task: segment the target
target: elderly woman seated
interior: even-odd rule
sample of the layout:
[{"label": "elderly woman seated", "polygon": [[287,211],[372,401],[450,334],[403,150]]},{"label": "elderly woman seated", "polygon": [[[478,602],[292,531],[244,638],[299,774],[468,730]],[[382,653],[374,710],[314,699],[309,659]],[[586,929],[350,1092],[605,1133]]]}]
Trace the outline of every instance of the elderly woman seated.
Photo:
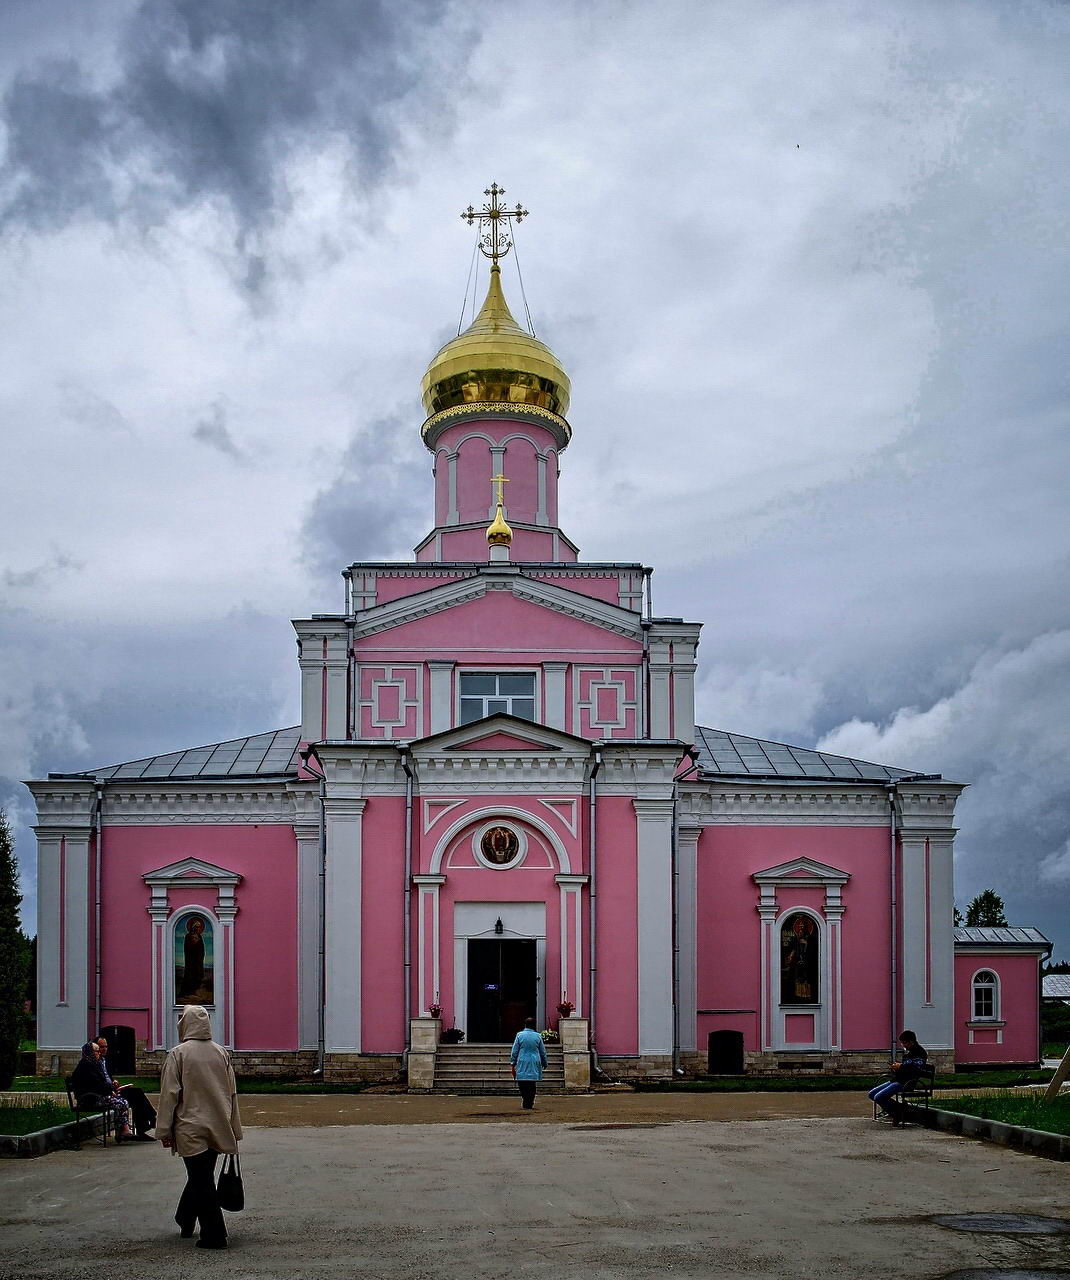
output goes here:
[{"label": "elderly woman seated", "polygon": [[71,1076],[72,1092],[81,1107],[113,1110],[116,1118],[116,1141],[132,1136],[129,1120],[129,1104],[101,1068],[99,1047],[92,1041],[82,1045],[82,1055]]}]

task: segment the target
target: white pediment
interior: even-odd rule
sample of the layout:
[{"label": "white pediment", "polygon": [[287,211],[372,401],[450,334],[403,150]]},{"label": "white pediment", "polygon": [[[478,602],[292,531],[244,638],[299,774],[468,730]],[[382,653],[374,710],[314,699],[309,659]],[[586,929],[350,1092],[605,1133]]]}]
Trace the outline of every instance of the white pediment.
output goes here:
[{"label": "white pediment", "polygon": [[194,887],[235,886],[242,880],[241,875],[195,857],[190,857],[146,873],[141,877],[148,885],[171,885],[180,884]]},{"label": "white pediment", "polygon": [[585,740],[562,731],[506,714],[499,713],[480,720],[444,731],[413,743],[412,748],[414,754],[473,751],[489,754],[506,755],[511,753],[580,751],[587,756],[591,745]]},{"label": "white pediment", "polygon": [[641,640],[642,632],[639,613],[521,574],[513,565],[495,569],[488,569],[466,578],[434,587],[361,612],[356,619],[355,635],[359,640],[485,597],[490,591],[505,591],[517,598],[635,640]]},{"label": "white pediment", "polygon": [[795,885],[821,887],[846,884],[850,877],[849,873],[807,857],[803,856],[752,874],[752,878],[758,885],[775,885],[791,883]]}]

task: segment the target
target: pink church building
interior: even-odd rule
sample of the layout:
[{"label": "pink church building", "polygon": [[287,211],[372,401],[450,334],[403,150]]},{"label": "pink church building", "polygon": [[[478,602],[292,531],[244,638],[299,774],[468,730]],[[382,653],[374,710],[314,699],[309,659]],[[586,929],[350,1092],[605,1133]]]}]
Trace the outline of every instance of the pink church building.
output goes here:
[{"label": "pink church building", "polygon": [[408,1068],[411,1087],[443,1087],[442,1029],[463,1032],[469,1045],[507,1044],[527,1016],[562,1031],[569,1085],[583,1087],[592,1068],[613,1077],[668,1076],[675,1071],[877,1073],[901,1027],[911,1027],[938,1062],[1036,1062],[1040,936],[956,938],[952,920],[955,805],[963,786],[942,778],[695,725],[694,688],[701,623],[652,612],[649,566],[583,562],[558,518],[558,469],[571,438],[568,376],[553,353],[513,319],[502,291],[498,260],[507,249],[496,193],[479,217],[494,233],[488,296],[472,325],[436,354],[423,381],[423,437],[435,472],[433,525],[408,562],[350,564],[342,610],[295,621],[301,693],[300,725],[28,784],[37,802],[39,902],[38,1068],[68,1066],[85,1038],[103,1027],[148,1071],[176,1041],[177,1015],[185,1003],[205,1003],[239,1071],[387,1080]]}]

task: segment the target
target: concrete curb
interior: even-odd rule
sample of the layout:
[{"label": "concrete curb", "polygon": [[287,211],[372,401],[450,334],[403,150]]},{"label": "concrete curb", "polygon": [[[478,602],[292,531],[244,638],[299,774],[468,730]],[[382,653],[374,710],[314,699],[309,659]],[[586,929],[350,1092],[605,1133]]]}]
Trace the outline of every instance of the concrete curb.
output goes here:
[{"label": "concrete curb", "polygon": [[41,1156],[55,1150],[72,1148],[77,1144],[80,1125],[82,1141],[98,1136],[105,1118],[99,1114],[25,1135],[0,1135],[0,1158],[27,1158]]},{"label": "concrete curb", "polygon": [[915,1109],[910,1118],[912,1122],[958,1135],[977,1138],[1054,1160],[1070,1161],[1070,1136],[1041,1131],[968,1114],[949,1111],[933,1107],[929,1109]]}]

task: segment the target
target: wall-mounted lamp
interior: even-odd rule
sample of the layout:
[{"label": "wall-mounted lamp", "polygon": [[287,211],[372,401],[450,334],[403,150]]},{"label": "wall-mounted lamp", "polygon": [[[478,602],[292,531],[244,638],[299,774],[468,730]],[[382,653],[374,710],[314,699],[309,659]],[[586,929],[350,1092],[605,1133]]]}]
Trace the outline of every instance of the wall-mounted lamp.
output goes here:
[{"label": "wall-mounted lamp", "polygon": [[498,917],[495,922],[494,931],[495,935],[502,935],[504,932],[504,926],[501,917]]}]

